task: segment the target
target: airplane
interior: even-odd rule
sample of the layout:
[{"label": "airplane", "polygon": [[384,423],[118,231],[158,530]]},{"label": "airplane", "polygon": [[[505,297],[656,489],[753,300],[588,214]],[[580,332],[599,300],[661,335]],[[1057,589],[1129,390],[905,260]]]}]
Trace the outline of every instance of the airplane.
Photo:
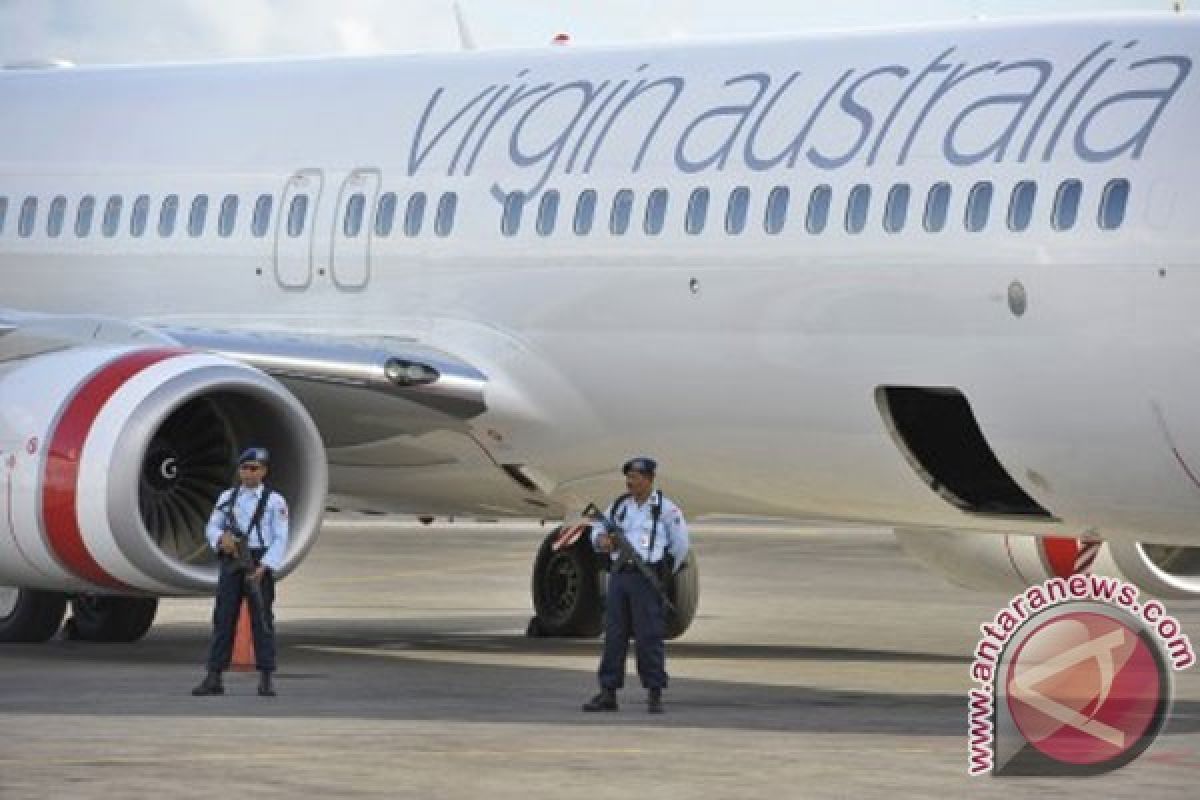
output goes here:
[{"label": "airplane", "polygon": [[[1021,588],[1051,576],[1103,570],[1158,595],[1200,597],[1200,276],[1197,245],[1200,16],[1169,12],[972,22],[660,44],[124,67],[34,65],[0,71],[0,577],[0,641],[45,641],[64,626],[79,640],[135,641],[151,628],[159,597],[210,594],[216,575],[201,529],[244,444],[271,448],[273,485],[290,501],[293,533],[285,574],[309,553],[327,509],[557,520],[618,493],[618,465],[633,454],[656,456],[666,490],[691,517],[722,514],[891,525],[906,550],[946,577],[975,588]],[[548,533],[533,560],[531,634],[592,635],[600,631],[605,577],[577,524]],[[700,594],[696,564],[676,582],[672,636],[688,629]]]}]

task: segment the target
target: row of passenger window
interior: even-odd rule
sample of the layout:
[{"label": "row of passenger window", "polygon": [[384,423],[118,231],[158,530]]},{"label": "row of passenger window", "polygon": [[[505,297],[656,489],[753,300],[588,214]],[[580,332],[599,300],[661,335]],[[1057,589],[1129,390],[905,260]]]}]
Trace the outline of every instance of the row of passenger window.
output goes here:
[{"label": "row of passenger window", "polygon": [[[52,197],[46,207],[44,230],[49,239],[61,237],[69,229],[78,237],[89,237],[95,232],[111,239],[121,233],[127,198],[121,195],[109,195],[100,210],[94,195],[81,196],[70,216],[66,195]],[[152,210],[150,196],[142,193],[132,200],[126,223],[128,234],[136,239],[147,235],[152,225],[160,237],[171,237],[177,230],[181,208],[179,194],[166,195]],[[310,197],[306,194],[296,194],[290,198],[284,222],[287,237],[296,238],[304,234],[309,224]],[[183,225],[188,235],[195,238],[204,236],[208,227],[210,199],[206,193],[192,196]],[[249,221],[252,237],[262,238],[268,235],[272,225],[275,196],[261,193],[254,201]],[[215,228],[218,236],[228,238],[235,232],[242,203],[239,195],[229,194],[220,199]],[[410,237],[420,236],[424,225],[428,202],[425,193],[417,192],[409,197],[404,209],[403,230]],[[444,238],[452,233],[457,207],[457,194],[448,191],[438,198],[433,224],[435,234]],[[341,230],[348,239],[362,234],[366,197],[361,192],[348,197]],[[39,225],[39,197],[26,196],[17,212],[15,232],[21,239],[33,236]],[[386,236],[392,232],[397,208],[397,194],[389,192],[380,197],[376,215],[376,234]],[[9,209],[9,198],[0,195],[0,235],[4,235]]]},{"label": "row of passenger window", "polygon": [[[1073,178],[1057,185],[1049,220],[1054,231],[1072,230],[1078,222],[1084,184]],[[995,187],[991,181],[979,181],[969,189],[963,209],[963,228],[974,233],[985,230],[991,222]],[[1103,188],[1097,215],[1097,227],[1111,231],[1123,225],[1130,189],[1129,180],[1115,178]],[[1040,184],[1034,181],[1021,181],[1014,185],[1008,198],[1007,228],[1016,233],[1031,227]],[[942,181],[930,187],[924,198],[922,227],[935,234],[947,228],[952,202],[952,186]],[[886,232],[898,233],[907,228],[914,194],[909,184],[891,185],[884,204],[882,224]],[[810,191],[804,213],[805,230],[813,235],[826,232],[833,212],[833,189],[823,184]],[[874,187],[857,183],[847,194],[843,224],[846,232],[857,235],[867,228]],[[769,234],[781,234],[787,225],[792,194],[788,186],[776,186],[768,192],[763,212],[763,229]],[[729,193],[724,210],[724,233],[738,236],[747,230],[750,215],[751,189],[739,186]],[[704,186],[690,192],[683,219],[684,231],[693,236],[705,232],[713,193]],[[643,232],[654,237],[665,230],[670,197],[667,189],[659,188],[647,193],[642,221]],[[608,214],[608,231],[623,236],[631,231],[635,205],[633,189],[615,191]],[[572,227],[577,235],[592,234],[599,211],[598,192],[589,188],[577,196]],[[563,199],[556,189],[541,193],[534,223],[536,232],[545,237],[555,232]],[[364,234],[368,200],[363,192],[348,197],[341,223],[341,235],[352,239]],[[401,220],[403,233],[412,238],[421,235],[428,204],[427,194],[418,191],[406,199]],[[396,192],[382,193],[374,209],[374,234],[383,237],[392,235],[400,208]],[[287,237],[303,236],[309,223],[309,194],[291,196],[284,221]],[[528,198],[521,192],[506,195],[501,220],[501,232],[508,237],[519,234]],[[165,195],[156,209],[154,224],[159,237],[174,235],[180,211],[179,195]],[[112,194],[104,204],[99,221],[99,232],[107,238],[120,233],[126,198]],[[448,191],[439,197],[433,221],[434,232],[442,238],[452,233],[457,209],[457,194]],[[70,227],[79,238],[92,235],[97,209],[96,197],[87,194],[78,201]],[[193,196],[184,223],[188,235],[197,238],[205,235],[210,203],[208,194]],[[145,236],[151,224],[151,196],[143,194],[133,200],[128,218],[128,233],[135,238]],[[251,235],[265,238],[271,228],[275,197],[264,193],[255,200],[250,220]],[[241,201],[237,194],[222,197],[216,219],[216,234],[226,239],[235,232]],[[45,224],[47,237],[61,237],[68,226],[68,199],[61,194],[49,201]],[[32,237],[38,225],[39,197],[27,196],[21,203],[15,232],[22,238]],[[9,199],[0,195],[0,235],[4,234]]]},{"label": "row of passenger window", "polygon": [[[1084,184],[1075,178],[1058,184],[1049,216],[1050,227],[1059,232],[1077,227]],[[991,181],[979,181],[968,190],[962,213],[962,224],[966,231],[981,232],[991,224],[996,188]],[[1095,224],[1103,230],[1113,230],[1123,225],[1130,189],[1129,180],[1118,179],[1108,182],[1101,195]],[[1027,230],[1033,222],[1039,183],[1027,180],[1016,183],[1008,197],[1007,228],[1015,233]],[[933,234],[946,229],[952,209],[952,186],[942,181],[931,186],[923,200],[922,228]],[[881,224],[888,233],[900,233],[908,227],[914,192],[909,184],[899,183],[887,190]],[[833,211],[834,192],[830,186],[822,185],[812,189],[802,210],[806,232],[816,235],[827,231]],[[853,185],[846,197],[843,224],[845,232],[856,235],[867,229],[874,187],[866,184]],[[782,234],[788,222],[792,195],[790,187],[778,186],[768,191],[762,217],[763,230],[769,234]],[[724,233],[738,236],[746,231],[750,217],[751,189],[739,186],[730,192],[724,206]],[[682,221],[686,234],[699,235],[706,229],[713,198],[709,187],[695,188],[688,197]],[[661,235],[666,225],[670,195],[666,188],[657,188],[646,195],[641,228],[646,235]],[[631,231],[635,202],[634,190],[622,189],[614,193],[607,213],[609,234],[620,236]],[[555,233],[563,200],[557,189],[542,192],[534,221],[535,231],[543,237]],[[599,213],[597,191],[588,189],[578,194],[573,215],[573,231],[580,236],[592,233]],[[529,198],[521,192],[506,195],[501,220],[501,232],[509,237],[518,235]]]}]

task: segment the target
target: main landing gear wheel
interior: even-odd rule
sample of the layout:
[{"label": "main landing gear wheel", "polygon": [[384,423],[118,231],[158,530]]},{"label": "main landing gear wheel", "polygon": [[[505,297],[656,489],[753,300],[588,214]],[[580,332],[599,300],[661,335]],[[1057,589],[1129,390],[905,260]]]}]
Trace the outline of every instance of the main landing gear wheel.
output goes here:
[{"label": "main landing gear wheel", "polygon": [[[533,637],[593,637],[603,632],[607,560],[593,551],[587,531],[560,527],[545,538],[538,552],[533,571],[532,590],[535,613],[527,629],[527,635]],[[691,625],[697,612],[699,597],[699,574],[695,551],[689,551],[682,568],[667,580],[664,587],[676,610],[668,614],[665,638],[674,639],[682,635]]]},{"label": "main landing gear wheel", "polygon": [[528,624],[527,635],[550,637],[594,637],[603,630],[603,600],[604,576],[590,542],[587,525],[557,528],[545,538],[536,556],[532,578],[532,592],[535,615]]},{"label": "main landing gear wheel", "polygon": [[46,641],[53,637],[61,625],[67,602],[65,593],[7,587],[0,587],[0,643],[13,642],[33,643]]},{"label": "main landing gear wheel", "polygon": [[72,616],[65,625],[65,637],[72,640],[98,642],[132,642],[140,640],[149,630],[154,620],[158,603],[157,598],[86,595],[75,595],[71,600]]},{"label": "main landing gear wheel", "polygon": [[682,567],[669,578],[664,587],[675,608],[675,612],[668,612],[666,625],[665,638],[674,639],[682,635],[692,624],[698,607],[699,595],[699,574],[694,550],[689,550]]}]

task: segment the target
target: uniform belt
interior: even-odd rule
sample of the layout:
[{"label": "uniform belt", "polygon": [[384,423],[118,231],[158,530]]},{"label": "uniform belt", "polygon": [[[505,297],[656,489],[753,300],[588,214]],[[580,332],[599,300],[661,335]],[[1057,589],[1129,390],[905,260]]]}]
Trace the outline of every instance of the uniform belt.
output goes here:
[{"label": "uniform belt", "polygon": [[[625,562],[616,570],[620,573],[638,573],[639,571],[637,566],[632,562]],[[661,562],[646,562],[647,566],[656,571],[659,567]]]}]

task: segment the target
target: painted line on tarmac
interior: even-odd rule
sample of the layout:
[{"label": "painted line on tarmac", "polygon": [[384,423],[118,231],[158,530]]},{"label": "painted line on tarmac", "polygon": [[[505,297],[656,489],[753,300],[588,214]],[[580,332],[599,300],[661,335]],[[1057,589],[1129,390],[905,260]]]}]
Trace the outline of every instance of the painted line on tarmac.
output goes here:
[{"label": "painted line on tarmac", "polygon": [[[32,757],[28,758],[0,758],[0,768],[8,766],[131,766],[138,765],[171,767],[179,762],[199,762],[254,761],[269,762],[281,759],[312,760],[312,750],[292,751],[247,752],[242,749],[225,752],[211,752],[193,754],[147,755],[59,758]],[[410,755],[463,757],[462,756],[490,757],[537,756],[577,756],[581,751],[577,748],[492,750],[447,748],[443,749],[422,749],[409,751]],[[634,755],[658,755],[661,751],[637,748],[616,748],[598,749],[589,747],[588,754]],[[363,759],[375,759],[378,752],[362,753]]]}]

